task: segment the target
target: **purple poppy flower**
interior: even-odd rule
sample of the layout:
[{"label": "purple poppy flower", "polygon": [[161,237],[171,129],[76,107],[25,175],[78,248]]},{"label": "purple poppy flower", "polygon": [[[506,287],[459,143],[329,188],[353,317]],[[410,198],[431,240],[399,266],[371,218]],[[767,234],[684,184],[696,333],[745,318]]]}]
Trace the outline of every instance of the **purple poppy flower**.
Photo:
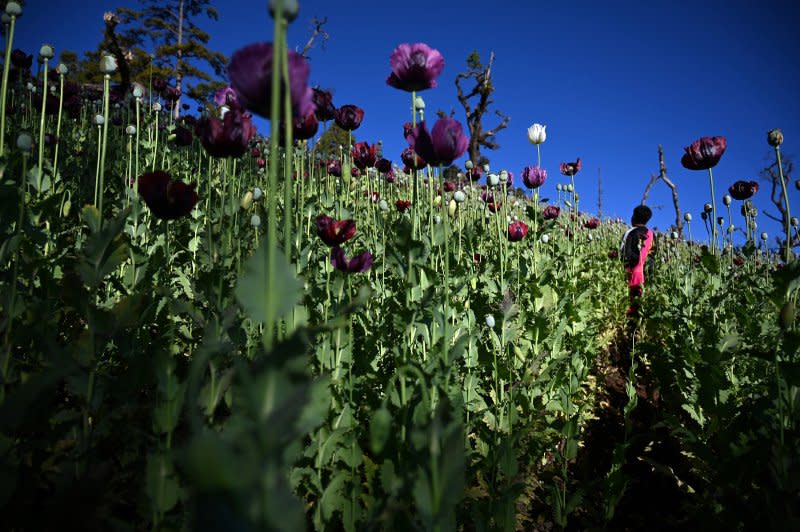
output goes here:
[{"label": "purple poppy flower", "polygon": [[165,100],[172,102],[177,102],[180,98],[182,93],[180,88],[169,86],[164,89],[165,90],[161,93]]},{"label": "purple poppy flower", "polygon": [[167,86],[167,82],[165,79],[161,78],[155,78],[152,82],[152,87],[155,91],[160,93],[161,92],[165,90]]},{"label": "purple poppy flower", "polygon": [[366,251],[348,260],[343,250],[339,247],[334,247],[331,252],[331,264],[337,269],[346,273],[359,273],[368,271],[371,267],[373,263],[373,258],[370,252]]},{"label": "purple poppy flower", "polygon": [[686,152],[681,159],[681,164],[686,168],[692,170],[706,170],[714,167],[719,161],[726,149],[727,145],[726,137],[720,136],[715,136],[713,137],[703,137],[694,142],[689,146],[685,147]]},{"label": "purple poppy flower", "polygon": [[174,132],[175,136],[174,142],[178,146],[189,146],[192,144],[193,136],[190,130],[182,126],[177,126]]},{"label": "purple poppy flower", "polygon": [[543,185],[547,178],[547,174],[546,170],[538,166],[526,166],[522,171],[522,178],[526,187],[530,189],[536,189]]},{"label": "purple poppy flower", "polygon": [[[232,56],[228,69],[228,74],[239,101],[245,108],[256,114],[265,118],[270,118],[273,44],[262,42],[249,45],[236,51]],[[290,50],[288,54],[288,65],[293,116],[306,116],[314,111],[312,96],[313,92],[306,84],[310,71],[310,66],[300,54]]]},{"label": "purple poppy flower", "polygon": [[592,218],[587,220],[586,220],[583,225],[584,228],[590,229],[594,229],[598,228],[601,222],[598,218]]},{"label": "purple poppy flower", "polygon": [[313,88],[312,100],[315,106],[315,112],[316,116],[319,121],[326,122],[334,118],[335,108],[332,102],[332,93],[318,88]]},{"label": "purple poppy flower", "polygon": [[229,85],[222,88],[215,92],[214,97],[214,101],[217,106],[228,106],[229,108],[238,105],[238,101],[236,93],[234,89]]},{"label": "purple poppy flower", "polygon": [[384,174],[389,173],[392,169],[392,165],[390,160],[384,158],[380,158],[375,164],[375,168],[381,173]]},{"label": "purple poppy flower", "polygon": [[413,149],[429,164],[433,166],[444,165],[449,165],[466,151],[469,141],[463,131],[461,124],[456,120],[449,118],[439,118],[435,124],[431,132],[428,132],[425,121],[420,122],[410,133],[406,138]]},{"label": "purple poppy flower", "polygon": [[343,220],[336,220],[326,215],[322,214],[316,217],[315,221],[317,228],[317,234],[324,243],[331,247],[337,247],[355,236],[357,229],[355,221],[351,219]]},{"label": "purple poppy flower", "polygon": [[385,82],[389,85],[408,92],[425,90],[437,86],[436,78],[440,75],[444,67],[444,59],[440,52],[423,43],[407,44],[398,45],[391,54],[390,61],[392,71]]},{"label": "purple poppy flower", "polygon": [[568,176],[573,176],[582,169],[582,164],[579,156],[575,162],[566,162],[560,164],[560,170],[563,175]]},{"label": "purple poppy flower", "polygon": [[238,109],[231,109],[225,115],[223,121],[216,117],[205,117],[198,121],[195,131],[203,146],[210,155],[216,157],[239,157],[248,151],[250,142],[256,133],[256,129],[249,114],[243,112]]},{"label": "purple poppy flower", "polygon": [[522,241],[528,233],[529,228],[524,222],[520,221],[513,221],[508,227],[508,240],[512,242]]},{"label": "purple poppy flower", "polygon": [[364,110],[352,104],[346,104],[335,110],[334,115],[335,123],[341,128],[347,131],[351,131],[356,130],[360,126],[364,116]]},{"label": "purple poppy flower", "polygon": [[178,181],[173,181],[170,175],[166,172],[160,170],[154,172],[146,173],[138,177],[138,192],[155,217],[166,220],[174,220],[187,215],[191,212],[198,200],[198,196],[195,191],[196,183],[188,184]]},{"label": "purple poppy flower", "polygon": [[544,208],[542,213],[545,220],[552,220],[558,218],[560,211],[560,207],[553,205],[549,205]]},{"label": "purple poppy flower", "polygon": [[295,140],[307,140],[313,138],[317,132],[319,127],[319,123],[314,112],[307,114],[304,118],[295,118],[293,121],[293,135]]},{"label": "purple poppy flower", "polygon": [[758,183],[754,181],[747,182],[741,180],[736,182],[729,187],[729,193],[734,199],[742,201],[750,198],[758,191],[759,187]]}]

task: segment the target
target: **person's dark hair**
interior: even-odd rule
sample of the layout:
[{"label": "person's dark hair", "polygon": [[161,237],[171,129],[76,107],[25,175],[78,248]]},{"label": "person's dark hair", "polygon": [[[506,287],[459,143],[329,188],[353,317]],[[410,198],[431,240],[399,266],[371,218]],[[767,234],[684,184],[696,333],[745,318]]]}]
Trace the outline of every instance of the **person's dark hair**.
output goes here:
[{"label": "person's dark hair", "polygon": [[652,212],[650,208],[645,205],[640,205],[634,208],[633,213],[631,220],[631,225],[645,225],[649,221],[652,216]]}]

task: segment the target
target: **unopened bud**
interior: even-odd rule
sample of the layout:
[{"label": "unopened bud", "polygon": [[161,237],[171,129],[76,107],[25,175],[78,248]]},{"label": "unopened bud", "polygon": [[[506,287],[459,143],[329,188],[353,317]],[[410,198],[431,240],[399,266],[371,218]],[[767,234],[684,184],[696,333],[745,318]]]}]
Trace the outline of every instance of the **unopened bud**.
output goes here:
[{"label": "unopened bud", "polygon": [[793,227],[798,227],[798,226],[800,223],[800,222],[797,217],[791,217],[790,222]]},{"label": "unopened bud", "polygon": [[486,325],[490,328],[494,328],[496,324],[496,322],[494,316],[490,314],[487,314],[485,318]]},{"label": "unopened bud", "polygon": [[240,202],[240,205],[242,209],[247,210],[252,206],[253,200],[254,199],[253,194],[251,191],[247,191],[243,197]]}]

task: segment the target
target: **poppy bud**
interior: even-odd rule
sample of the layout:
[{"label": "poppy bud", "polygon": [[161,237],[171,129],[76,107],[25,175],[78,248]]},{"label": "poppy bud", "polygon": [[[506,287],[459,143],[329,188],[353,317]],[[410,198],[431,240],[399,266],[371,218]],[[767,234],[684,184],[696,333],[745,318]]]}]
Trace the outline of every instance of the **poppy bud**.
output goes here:
[{"label": "poppy bud", "polygon": [[556,187],[557,191],[559,192],[563,191],[563,187],[562,184],[558,183]]},{"label": "poppy bud", "polygon": [[442,201],[442,197],[440,196],[436,196],[434,199],[434,206],[438,207],[441,205]]},{"label": "poppy bud", "polygon": [[543,234],[541,237],[541,241],[546,244],[547,243],[549,242],[549,238],[550,238],[548,234]]},{"label": "poppy bud", "polygon": [[240,205],[242,209],[247,210],[251,207],[253,202],[254,196],[252,192],[248,190],[241,200]]},{"label": "poppy bud", "polygon": [[435,215],[434,218],[434,223],[437,225],[441,224],[442,219],[441,218],[439,215]]},{"label": "poppy bud", "polygon": [[718,217],[717,220],[718,225],[723,226],[725,221],[724,217]]},{"label": "poppy bud", "polygon": [[783,135],[781,129],[773,129],[768,132],[768,142],[770,146],[775,147],[780,146],[783,142]]},{"label": "poppy bud", "polygon": [[684,218],[686,222],[691,222],[692,218],[692,215],[688,212],[684,214]]},{"label": "poppy bud", "polygon": [[730,206],[732,200],[731,196],[726,194],[726,195],[723,196],[723,202],[725,206]]},{"label": "poppy bud", "polygon": [[457,209],[457,204],[455,200],[451,199],[448,205],[448,214],[452,217],[454,217]]},{"label": "poppy bud", "polygon": [[779,321],[780,325],[783,330],[789,330],[793,324],[795,320],[795,307],[792,301],[786,301],[782,307],[780,312]]},{"label": "poppy bud", "polygon": [[573,192],[574,188],[571,184],[567,184],[566,186],[565,184],[565,190],[568,192]]},{"label": "poppy bud", "polygon": [[733,234],[734,230],[735,230],[735,226],[734,225],[730,225],[727,230],[727,231],[729,234]]},{"label": "poppy bud", "polygon": [[66,217],[68,216],[71,208],[71,204],[70,200],[66,200],[64,203],[62,211],[63,216]]},{"label": "poppy bud", "polygon": [[492,314],[488,314],[485,318],[486,325],[490,328],[494,328],[496,324],[495,319]]},{"label": "poppy bud", "polygon": [[707,214],[704,210],[702,213],[701,211],[701,218],[704,222],[707,221],[708,217],[708,212]]}]

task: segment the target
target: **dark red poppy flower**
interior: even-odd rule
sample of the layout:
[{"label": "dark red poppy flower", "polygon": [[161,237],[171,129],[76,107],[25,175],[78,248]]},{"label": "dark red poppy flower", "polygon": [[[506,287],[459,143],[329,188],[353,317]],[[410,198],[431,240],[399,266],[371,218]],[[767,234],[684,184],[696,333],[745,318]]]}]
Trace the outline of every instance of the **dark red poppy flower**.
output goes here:
[{"label": "dark red poppy flower", "polygon": [[293,119],[293,136],[295,140],[307,140],[313,138],[317,132],[319,127],[319,123],[315,113],[312,112],[302,118],[298,117]]},{"label": "dark red poppy flower", "polygon": [[734,257],[733,262],[736,266],[740,266],[744,264],[744,262],[745,262],[743,258],[739,256],[735,256],[737,257]]},{"label": "dark red poppy flower", "polygon": [[177,126],[174,132],[175,137],[174,141],[177,146],[190,146],[193,140],[193,136],[190,130],[185,127]]},{"label": "dark red poppy flower", "polygon": [[473,253],[473,262],[476,264],[478,264],[482,262],[483,258],[481,254],[477,253]]},{"label": "dark red poppy flower", "polygon": [[199,199],[195,191],[196,183],[186,184],[180,181],[172,181],[168,172],[158,171],[146,173],[138,177],[138,192],[155,217],[165,220],[174,220],[189,214]]},{"label": "dark red poppy flower", "polygon": [[242,112],[238,109],[230,109],[221,121],[218,117],[204,117],[198,121],[195,131],[203,146],[210,155],[216,157],[239,157],[248,151],[251,139],[256,135],[256,129],[249,114]]},{"label": "dark red poppy flower", "polygon": [[344,251],[339,247],[334,247],[331,252],[331,264],[337,269],[346,273],[360,273],[368,271],[371,267],[373,263],[373,256],[367,251],[348,259],[345,255]]},{"label": "dark red poppy flower", "polygon": [[508,240],[513,242],[520,241],[525,238],[528,233],[528,226],[524,222],[520,221],[514,221],[509,225],[508,230]]},{"label": "dark red poppy flower", "polygon": [[369,167],[374,167],[377,162],[377,145],[370,145],[366,142],[359,142],[354,145],[351,153],[354,165],[362,171]]},{"label": "dark red poppy flower", "polygon": [[406,138],[412,148],[429,164],[433,166],[443,165],[448,166],[456,159],[462,156],[467,148],[469,141],[458,121],[450,118],[439,118],[435,124],[432,130],[428,132],[425,121],[420,122],[410,133]]},{"label": "dark red poppy flower", "polygon": [[582,163],[580,157],[574,162],[566,162],[560,164],[560,170],[561,174],[568,176],[573,176],[579,172],[582,167]]},{"label": "dark red poppy flower", "polygon": [[152,82],[152,86],[154,91],[159,93],[163,92],[166,88],[167,86],[167,82],[165,79],[161,78],[155,78]]},{"label": "dark red poppy flower", "polygon": [[338,246],[351,239],[356,233],[356,228],[355,221],[351,219],[345,220],[336,220],[326,215],[322,214],[316,217],[317,234],[324,243],[331,247]]},{"label": "dark red poppy flower", "polygon": [[499,211],[502,206],[502,202],[489,202],[488,204],[487,202],[487,207],[490,212],[495,213]]},{"label": "dark red poppy flower", "polygon": [[598,218],[592,218],[590,219],[585,221],[583,225],[584,228],[590,229],[594,229],[598,228],[601,222]]},{"label": "dark red poppy flower", "polygon": [[444,192],[453,192],[455,191],[457,187],[455,182],[449,181],[445,181],[442,188]]},{"label": "dark red poppy flower", "polygon": [[421,43],[401,44],[391,53],[390,62],[392,71],[385,82],[389,85],[408,92],[425,90],[437,86],[436,78],[440,75],[444,67],[444,60],[439,51],[431,48],[427,44]]},{"label": "dark red poppy flower", "polygon": [[265,168],[266,166],[266,159],[262,158],[258,158],[256,161],[256,164],[258,168]]},{"label": "dark red poppy flower", "polygon": [[401,155],[401,158],[405,166],[412,170],[419,170],[425,168],[426,164],[423,158],[414,152],[413,148],[409,147],[404,149]]},{"label": "dark red poppy flower", "polygon": [[608,258],[612,260],[618,259],[619,255],[619,254],[618,250],[612,250],[608,252]]},{"label": "dark red poppy flower", "polygon": [[727,145],[726,137],[720,136],[715,136],[713,137],[703,137],[695,141],[689,146],[685,147],[685,153],[680,161],[685,168],[692,170],[706,170],[714,167],[718,163],[726,149]]},{"label": "dark red poppy flower", "polygon": [[366,191],[365,190],[364,195],[364,196],[369,198],[374,202],[372,203],[376,203],[380,200],[380,196],[379,192],[375,191],[370,192]]},{"label": "dark red poppy flower", "polygon": [[385,178],[388,183],[394,183],[396,180],[394,169],[391,169],[390,171],[384,174]]},{"label": "dark red poppy flower", "polygon": [[479,181],[483,174],[482,168],[476,166],[471,169],[467,170],[467,177],[473,182]]},{"label": "dark red poppy flower", "polygon": [[[231,84],[241,105],[252,112],[265,118],[270,118],[271,106],[273,44],[263,42],[249,45],[234,52],[228,67],[228,74]],[[313,91],[307,85],[310,67],[305,58],[292,50],[288,50],[289,91],[291,98],[293,116],[304,117],[314,112]]]},{"label": "dark red poppy flower", "polygon": [[513,186],[513,182],[514,176],[513,172],[509,171],[506,171],[507,174],[506,185],[509,188]]},{"label": "dark red poppy flower", "polygon": [[729,193],[734,199],[742,201],[751,198],[758,191],[759,187],[758,183],[754,181],[745,182],[747,181],[738,180],[729,187]]},{"label": "dark red poppy flower", "polygon": [[486,203],[492,203],[495,201],[494,196],[495,195],[491,192],[483,191],[485,192],[481,192],[480,197],[481,200]]},{"label": "dark red poppy flower", "polygon": [[334,118],[335,108],[332,102],[332,93],[318,88],[312,88],[312,100],[314,104],[316,117],[319,121],[326,122]]},{"label": "dark red poppy flower", "polygon": [[346,104],[335,110],[334,115],[335,123],[342,129],[349,131],[357,130],[360,126],[364,116],[364,110],[352,104]]},{"label": "dark red poppy flower", "polygon": [[340,162],[335,160],[329,160],[326,165],[326,169],[328,174],[336,177],[342,177],[342,168]]},{"label": "dark red poppy flower", "polygon": [[381,173],[386,174],[392,170],[392,164],[390,160],[384,158],[380,158],[375,164],[375,168]]},{"label": "dark red poppy flower", "polygon": [[560,211],[560,207],[553,205],[549,205],[544,208],[542,213],[545,220],[552,220],[558,218]]},{"label": "dark red poppy flower", "polygon": [[361,171],[356,167],[351,167],[350,169],[350,173],[352,177],[358,177],[361,175]]},{"label": "dark red poppy flower", "polygon": [[547,178],[547,174],[546,170],[538,166],[526,166],[522,171],[522,176],[523,182],[528,189],[536,189],[542,186],[545,182]]},{"label": "dark red poppy flower", "polygon": [[405,122],[403,125],[403,138],[407,138],[411,133],[414,127],[411,122]]},{"label": "dark red poppy flower", "polygon": [[411,207],[412,203],[408,200],[398,199],[395,203],[397,210],[401,213],[405,212],[407,210]]},{"label": "dark red poppy flower", "polygon": [[171,102],[175,102],[179,100],[182,94],[181,89],[172,86],[168,86],[162,91],[162,95],[164,99]]}]

